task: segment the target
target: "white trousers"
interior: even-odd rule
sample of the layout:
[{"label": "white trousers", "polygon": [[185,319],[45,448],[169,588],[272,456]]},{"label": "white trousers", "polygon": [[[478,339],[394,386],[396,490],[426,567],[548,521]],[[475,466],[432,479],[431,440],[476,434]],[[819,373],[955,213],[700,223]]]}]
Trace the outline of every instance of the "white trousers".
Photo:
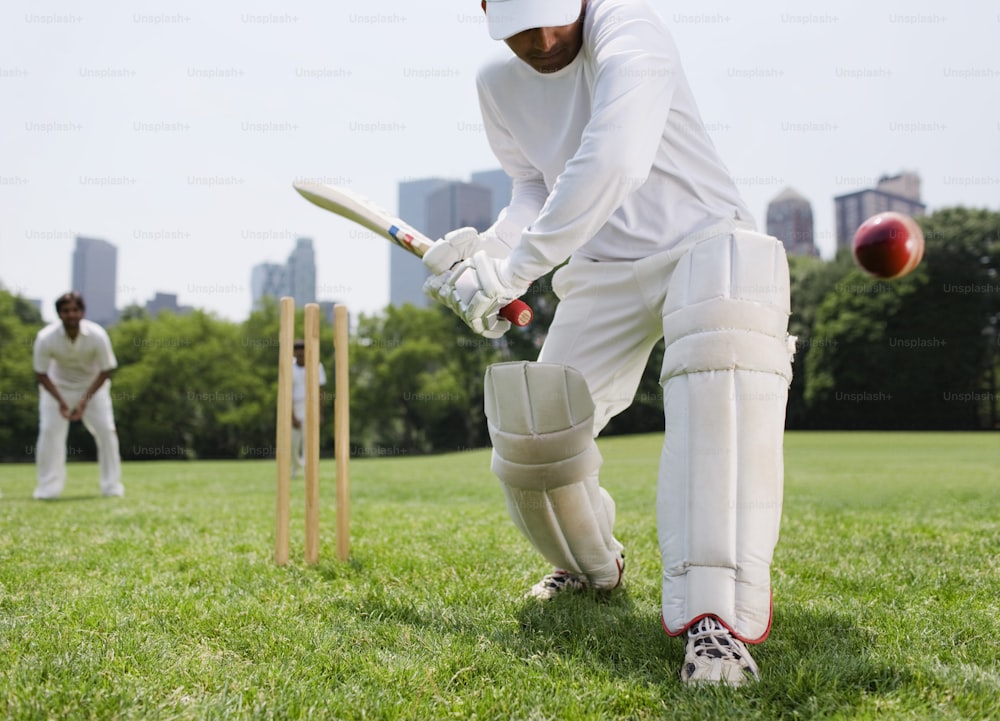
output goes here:
[{"label": "white trousers", "polygon": [[[39,385],[39,433],[36,449],[37,485],[34,495],[35,499],[49,499],[58,497],[63,491],[66,478],[67,440],[70,422],[60,414],[58,401],[46,390]],[[92,397],[88,403],[81,420],[88,431],[95,438],[100,474],[100,490],[103,495],[123,495],[119,441],[114,420],[110,388],[111,384],[108,380]],[[60,392],[71,409],[79,400],[84,392],[70,390],[60,387]]]},{"label": "white trousers", "polygon": [[304,434],[302,424],[297,428],[293,426],[291,430],[291,471],[293,475],[296,475],[304,469]]},{"label": "white trousers", "polygon": [[[553,289],[561,300],[539,356],[538,361],[567,365],[581,372],[586,380],[595,404],[594,435],[598,435],[612,417],[631,405],[652,349],[663,335],[662,312],[671,275],[678,262],[690,249],[690,243],[635,262],[602,262],[572,261],[557,271],[553,279]],[[692,242],[706,236],[699,234]]]}]

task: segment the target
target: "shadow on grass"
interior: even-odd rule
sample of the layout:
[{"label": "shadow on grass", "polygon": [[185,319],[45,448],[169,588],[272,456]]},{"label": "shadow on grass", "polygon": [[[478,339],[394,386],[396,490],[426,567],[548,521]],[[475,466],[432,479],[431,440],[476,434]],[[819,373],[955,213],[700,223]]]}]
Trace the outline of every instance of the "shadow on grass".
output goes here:
[{"label": "shadow on grass", "polygon": [[346,561],[335,560],[321,558],[319,563],[312,570],[320,576],[324,581],[333,582],[343,580],[362,573],[366,572],[367,566],[362,560],[353,555],[349,555]]},{"label": "shadow on grass", "polygon": [[[767,707],[767,718],[801,718],[848,712],[874,696],[890,696],[914,681],[912,673],[904,668],[892,668],[872,658],[875,636],[853,625],[853,618],[791,605],[777,611],[769,641],[750,648],[761,669],[762,683],[735,691],[726,687],[707,689],[701,695],[709,699],[739,695]],[[656,684],[676,698],[699,698],[677,678],[684,654],[684,639],[667,637],[661,626],[657,609],[636,611],[626,591],[607,600],[582,596],[556,599],[547,603],[525,603],[518,612],[522,633],[513,652],[522,655],[557,652],[582,660],[596,672],[606,672],[644,684]]]},{"label": "shadow on grass", "polygon": [[106,500],[118,500],[114,498],[107,498],[99,493],[93,494],[86,494],[64,495],[54,498],[47,498],[37,499],[30,495],[24,496],[11,496],[6,494],[2,497],[5,502],[20,502],[30,504],[58,504],[78,502],[90,502]]},{"label": "shadow on grass", "polygon": [[646,684],[660,684],[683,659],[683,643],[666,635],[661,628],[657,608],[636,607],[627,587],[618,591],[562,596],[543,602],[525,598],[516,612],[521,631],[516,638],[510,640],[514,653],[522,657],[556,654],[574,659],[597,672],[609,672],[615,676]]},{"label": "shadow on grass", "polygon": [[752,649],[762,673],[762,683],[736,690],[725,687],[692,689],[682,684],[677,676],[684,656],[684,640],[666,636],[661,627],[658,607],[637,607],[626,589],[609,594],[582,594],[555,598],[549,602],[516,601],[513,624],[489,625],[496,620],[494,610],[477,617],[473,604],[446,612],[403,597],[369,593],[362,605],[381,618],[450,635],[474,645],[484,634],[510,658],[532,661],[559,658],[552,672],[585,673],[616,679],[616,683],[651,689],[663,702],[703,710],[717,703],[735,703],[767,718],[814,718],[849,714],[875,697],[889,697],[916,681],[908,669],[890,667],[872,658],[875,638],[844,615],[789,605],[777,609],[769,641]]},{"label": "shadow on grass", "polygon": [[759,656],[782,696],[807,706],[817,698],[827,697],[836,698],[856,704],[868,696],[891,695],[914,680],[912,673],[904,668],[893,668],[873,659],[872,653],[876,640],[874,634],[855,626],[853,617],[790,604],[776,610],[770,639],[761,646]]}]

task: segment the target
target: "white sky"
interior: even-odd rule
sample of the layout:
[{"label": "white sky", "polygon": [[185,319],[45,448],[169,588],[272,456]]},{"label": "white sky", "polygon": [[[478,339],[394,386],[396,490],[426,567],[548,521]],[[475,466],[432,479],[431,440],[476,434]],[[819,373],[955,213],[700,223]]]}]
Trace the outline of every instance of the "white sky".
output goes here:
[{"label": "white sky", "polygon": [[[299,235],[315,239],[319,299],[345,301],[353,312],[378,312],[388,301],[388,257],[399,250],[306,203],[290,187],[296,177],[348,185],[394,210],[398,181],[435,176],[467,179],[470,172],[498,167],[481,132],[473,74],[484,58],[507,49],[488,38],[477,0],[241,2],[6,0],[0,6],[0,282],[17,293],[42,300],[45,318],[53,320],[52,302],[71,283],[71,257],[76,233],[106,239],[119,247],[117,304],[144,303],[157,291],[178,293],[180,301],[240,321],[250,312],[250,268],[261,261],[284,262]],[[762,227],[768,201],[789,185],[812,200],[819,247],[829,257],[834,247],[833,196],[870,186],[882,175],[915,169],[923,178],[923,199],[931,209],[957,204],[1000,209],[1000,6],[995,1],[853,0],[825,4],[770,0],[652,0],[673,29],[706,124]]]}]

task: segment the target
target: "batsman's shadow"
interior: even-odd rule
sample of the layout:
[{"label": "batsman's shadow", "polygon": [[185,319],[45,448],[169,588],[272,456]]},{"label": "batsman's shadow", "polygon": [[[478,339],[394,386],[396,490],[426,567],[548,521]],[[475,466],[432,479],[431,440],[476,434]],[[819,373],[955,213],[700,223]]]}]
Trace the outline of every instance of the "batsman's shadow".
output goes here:
[{"label": "batsman's shadow", "polygon": [[[818,612],[795,604],[776,609],[769,640],[751,649],[762,671],[763,683],[740,690],[743,695],[776,703],[785,714],[797,709],[806,717],[818,697],[836,704],[851,703],[860,706],[871,695],[889,695],[914,680],[906,669],[894,668],[872,658],[875,639],[871,633],[857,627],[849,616],[828,612]],[[554,599],[545,603],[525,602],[518,612],[521,634],[504,640],[520,658],[543,658],[556,653],[622,678],[641,683],[673,687],[678,693],[685,690],[677,676],[684,657],[684,639],[667,637],[660,622],[659,609],[636,608],[625,589],[605,599],[584,595]],[[727,693],[730,689],[715,689],[712,693]]]},{"label": "batsman's shadow", "polygon": [[[655,686],[660,694],[680,698],[689,690],[677,678],[684,656],[684,639],[668,637],[661,626],[658,601],[646,593],[633,596],[627,586],[609,594],[593,593],[567,594],[542,603],[533,599],[514,600],[508,617],[516,622],[484,627],[482,616],[469,606],[450,608],[448,603],[425,604],[402,592],[392,593],[373,588],[359,599],[337,601],[352,613],[361,606],[372,619],[427,629],[477,644],[484,638],[520,663],[541,665],[554,674],[587,670],[642,687]],[[762,683],[738,690],[750,703],[768,707],[776,716],[813,716],[817,704],[845,711],[845,707],[861,706],[873,696],[891,696],[900,688],[918,683],[908,669],[889,666],[874,657],[875,635],[857,626],[854,617],[787,602],[776,607],[769,640],[751,649],[761,669]],[[364,564],[325,569],[332,578],[364,573]],[[734,689],[715,687],[705,690],[707,702]]]},{"label": "batsman's shadow", "polygon": [[663,681],[668,665],[679,665],[683,655],[683,643],[664,634],[656,607],[637,606],[626,587],[612,592],[589,592],[560,596],[541,602],[534,599],[524,599],[516,613],[520,633],[502,637],[513,656],[544,663],[546,659],[558,656],[573,660],[574,664],[612,672],[619,678],[625,677],[643,684],[658,684]]}]

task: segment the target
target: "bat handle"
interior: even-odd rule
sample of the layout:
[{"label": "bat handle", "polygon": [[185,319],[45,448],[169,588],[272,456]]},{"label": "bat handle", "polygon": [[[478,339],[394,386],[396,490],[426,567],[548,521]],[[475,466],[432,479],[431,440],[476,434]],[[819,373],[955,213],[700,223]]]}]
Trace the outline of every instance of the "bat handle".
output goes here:
[{"label": "bat handle", "polygon": [[521,327],[526,326],[530,323],[533,317],[533,310],[523,301],[519,300],[515,300],[500,310],[499,315],[509,321],[512,325]]}]

